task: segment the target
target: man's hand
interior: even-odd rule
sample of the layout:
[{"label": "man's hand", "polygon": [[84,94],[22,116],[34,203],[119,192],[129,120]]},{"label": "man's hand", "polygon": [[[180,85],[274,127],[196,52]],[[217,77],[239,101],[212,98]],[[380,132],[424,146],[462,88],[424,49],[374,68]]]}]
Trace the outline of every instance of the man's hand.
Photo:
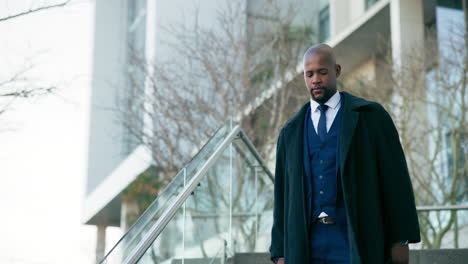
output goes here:
[{"label": "man's hand", "polygon": [[392,263],[395,264],[408,264],[409,262],[409,249],[408,245],[402,245],[399,243],[395,243],[397,244],[393,244],[391,251]]},{"label": "man's hand", "polygon": [[284,264],[284,258],[279,258],[277,262],[275,263],[278,264]]}]

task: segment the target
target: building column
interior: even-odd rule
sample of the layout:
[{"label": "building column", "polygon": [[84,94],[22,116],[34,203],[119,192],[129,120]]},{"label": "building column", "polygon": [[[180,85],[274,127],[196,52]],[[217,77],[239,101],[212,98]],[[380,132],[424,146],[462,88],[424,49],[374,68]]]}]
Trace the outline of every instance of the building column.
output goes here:
[{"label": "building column", "polygon": [[410,54],[415,55],[423,55],[424,43],[424,33],[423,0],[391,0],[390,5],[391,29],[391,33],[392,55],[395,66],[400,67],[409,62],[405,60]]},{"label": "building column", "polygon": [[103,259],[105,255],[106,239],[106,225],[98,225],[97,228],[97,234],[96,253],[96,264],[97,264]]},{"label": "building column", "polygon": [[[157,22],[157,16],[156,12],[158,7],[156,1],[147,1],[146,14],[146,28],[145,59],[147,63],[152,66],[147,67],[147,73],[145,77],[145,86],[144,90],[146,95],[151,97],[153,86],[155,85],[151,79],[154,75],[154,67],[156,56],[156,43],[158,31]],[[154,130],[154,126],[153,123],[154,121],[149,113],[153,113],[153,106],[149,100],[144,100],[144,114],[143,118],[145,134],[152,135]]]},{"label": "building column", "polygon": [[349,10],[351,1],[334,0],[330,0],[329,4],[330,24],[330,37],[332,38],[336,36],[346,28],[350,24],[350,20],[349,16],[350,14]]},{"label": "building column", "polygon": [[[426,96],[425,81],[426,72],[425,61],[425,44],[424,33],[425,29],[424,20],[424,5],[423,0],[390,0],[390,15],[392,59],[393,74],[392,78],[393,92],[391,95],[391,99],[394,104],[398,106],[391,109],[395,116],[400,122],[400,128],[399,132],[402,144],[405,151],[411,151],[412,158],[406,160],[411,174],[417,173],[420,177],[425,177],[422,175],[430,175],[429,167],[424,165],[426,164],[423,156],[414,154],[415,149],[419,153],[428,153],[428,145],[427,137],[420,137],[427,133],[428,123],[428,117],[427,106],[423,100]],[[418,182],[413,180],[413,186],[416,190],[419,188]]]},{"label": "building column", "polygon": [[[425,97],[425,45],[424,34],[425,28],[424,21],[423,0],[391,0],[390,5],[391,41],[393,71],[395,83],[398,87],[411,86],[412,92],[420,98]],[[419,109],[423,115],[425,109]],[[400,94],[394,94],[397,98]],[[409,96],[407,94],[400,96]]]}]

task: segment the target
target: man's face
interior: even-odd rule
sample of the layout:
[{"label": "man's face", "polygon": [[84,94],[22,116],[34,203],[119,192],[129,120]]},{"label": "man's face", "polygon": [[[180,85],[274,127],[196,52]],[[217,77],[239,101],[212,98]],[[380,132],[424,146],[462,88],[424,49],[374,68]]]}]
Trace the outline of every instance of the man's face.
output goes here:
[{"label": "man's face", "polygon": [[336,78],[339,76],[341,68],[339,64],[331,65],[332,63],[325,54],[317,53],[313,53],[305,57],[304,63],[304,78],[307,88],[309,91],[312,99],[320,104],[324,104],[326,102],[335,94],[336,90]]}]

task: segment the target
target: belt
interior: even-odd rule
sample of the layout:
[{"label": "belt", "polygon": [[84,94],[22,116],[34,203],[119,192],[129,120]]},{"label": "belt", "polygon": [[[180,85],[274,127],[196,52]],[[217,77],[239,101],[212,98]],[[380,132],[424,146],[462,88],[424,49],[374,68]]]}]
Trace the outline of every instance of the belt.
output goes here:
[{"label": "belt", "polygon": [[317,221],[319,223],[325,224],[329,225],[336,224],[336,222],[333,218],[326,216],[328,217],[317,218],[316,222]]}]

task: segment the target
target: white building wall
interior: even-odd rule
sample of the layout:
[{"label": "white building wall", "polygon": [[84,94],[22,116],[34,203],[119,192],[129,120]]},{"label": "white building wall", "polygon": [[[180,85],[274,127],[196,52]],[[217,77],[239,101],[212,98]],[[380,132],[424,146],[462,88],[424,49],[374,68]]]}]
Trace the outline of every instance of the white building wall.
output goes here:
[{"label": "white building wall", "polygon": [[362,16],[365,11],[365,1],[363,0],[354,0],[353,2],[352,0],[348,7],[349,17],[349,22],[352,23]]},{"label": "white building wall", "polygon": [[407,54],[411,54],[414,56],[416,52],[422,51],[421,47],[424,47],[424,35],[423,0],[413,0],[409,1],[401,0],[391,0],[390,2],[391,32],[393,63],[398,67],[409,62],[404,61],[405,58],[411,59]]},{"label": "white building wall", "polygon": [[353,6],[355,1],[330,0],[330,18],[331,16],[330,27],[331,35],[332,37],[338,34],[348,26],[351,20],[350,17],[351,14],[350,11],[350,7]]},{"label": "white building wall", "polygon": [[88,174],[86,188],[87,195],[94,190],[119,164],[125,157],[122,152],[124,148],[123,143],[123,127],[116,122],[117,116],[114,110],[118,91],[116,87],[121,86],[125,81],[123,76],[126,46],[126,0],[96,0],[95,23],[94,53],[91,107],[89,142],[88,169]]}]

